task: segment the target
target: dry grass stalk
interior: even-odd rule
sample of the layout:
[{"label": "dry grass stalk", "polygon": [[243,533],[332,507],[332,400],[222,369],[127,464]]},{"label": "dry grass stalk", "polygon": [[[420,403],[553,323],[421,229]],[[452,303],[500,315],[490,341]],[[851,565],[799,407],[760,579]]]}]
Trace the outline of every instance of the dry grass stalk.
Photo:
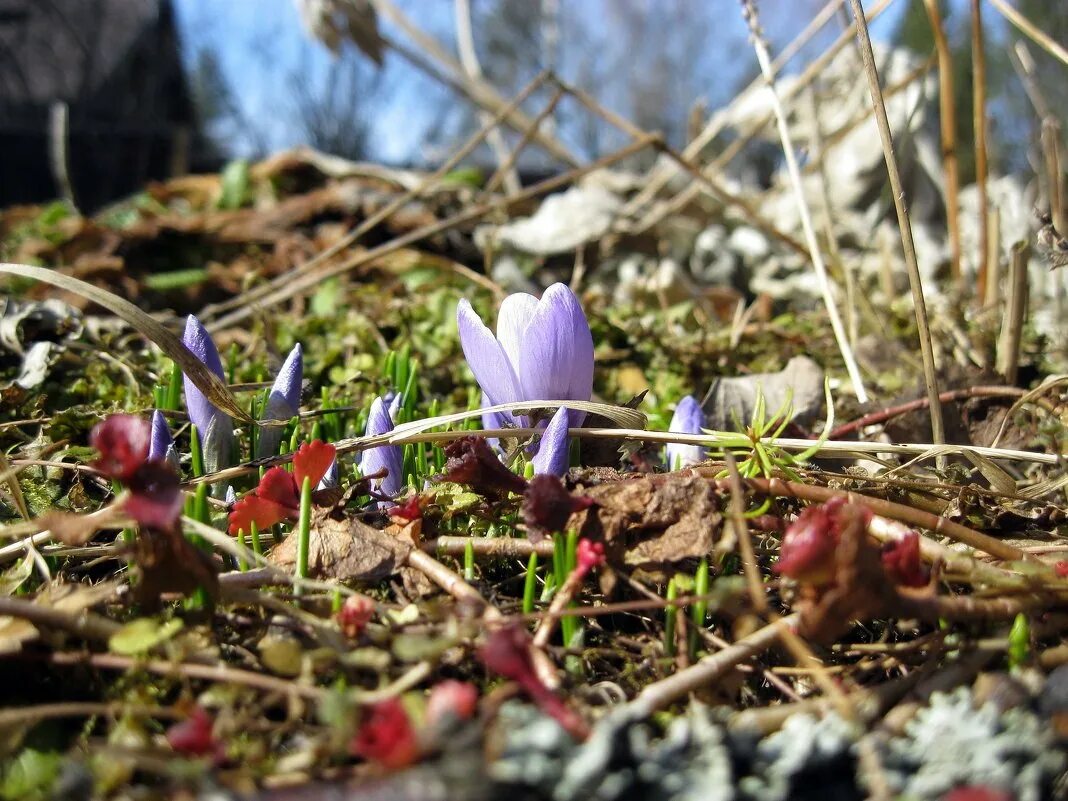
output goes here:
[{"label": "dry grass stalk", "polygon": [[[482,143],[490,131],[501,123],[507,113],[517,108],[548,79],[548,74],[543,72],[534,78],[505,106],[489,121],[464,142],[455,152],[418,186],[403,192],[379,210],[365,219],[341,239],[312,258],[282,275],[254,287],[226,301],[205,307],[199,316],[206,321],[219,314],[254,303],[293,281],[294,277],[312,272],[331,258],[354,244],[363,235],[387,219],[412,200],[422,196],[438,185],[439,181]],[[209,322],[208,328],[214,330]]]},{"label": "dry grass stalk", "polygon": [[947,213],[947,225],[950,242],[952,274],[959,284],[962,280],[961,259],[961,244],[959,220],[959,161],[957,156],[956,115],[952,57],[948,41],[945,34],[937,0],[924,0],[935,41],[939,74],[940,135],[945,181],[944,193]]},{"label": "dry grass stalk", "polygon": [[742,1],[743,14],[751,30],[751,40],[764,78],[769,89],[788,171],[797,203],[805,239],[817,277],[834,336],[859,403],[867,403],[867,395],[859,369],[845,333],[837,308],[831,285],[816,236],[807,202],[804,196],[802,181],[784,110],[775,87],[772,65],[760,30],[754,3]]},{"label": "dry grass stalk", "polygon": [[1006,312],[1003,318],[1001,334],[998,342],[997,370],[1004,376],[1007,383],[1015,384],[1017,380],[1023,326],[1025,320],[1029,289],[1028,261],[1031,249],[1025,240],[1014,244],[1009,267],[1009,289]]},{"label": "dry grass stalk", "polygon": [[981,303],[985,296],[988,279],[987,245],[988,239],[988,200],[987,195],[988,159],[986,135],[986,69],[980,0],[972,0],[971,35],[973,79],[973,116],[976,182],[978,197],[979,235],[977,295]]},{"label": "dry grass stalk", "polygon": [[[457,46],[461,64],[465,73],[473,80],[483,80],[483,73],[478,59],[472,30],[470,0],[454,0],[454,12]],[[495,123],[488,131],[486,140],[496,156],[507,193],[516,193],[521,187],[518,171],[512,166],[504,167],[509,157],[509,151],[502,130]],[[479,110],[479,120],[485,126],[493,120],[495,116],[483,109]],[[541,128],[533,123],[525,130],[536,134]]]},{"label": "dry grass stalk", "polygon": [[1068,230],[1065,206],[1064,178],[1061,166],[1060,144],[1061,138],[1061,129],[1059,121],[1048,115],[1041,122],[1041,139],[1046,171],[1046,185],[1052,223],[1055,229],[1062,232]]},{"label": "dry grass stalk", "polygon": [[868,30],[860,0],[849,0],[857,23],[857,35],[862,59],[868,79],[899,225],[904,255],[912,294],[923,363],[924,378],[930,403],[930,411],[933,443],[940,444],[945,441],[942,413],[931,336],[927,317],[921,277],[912,234],[911,224],[905,204],[905,196],[893,147],[893,141]]},{"label": "dry grass stalk", "polygon": [[1068,66],[1068,50],[1050,37],[1022,14],[1003,0],[990,0],[991,4],[1014,26],[1053,56]]}]

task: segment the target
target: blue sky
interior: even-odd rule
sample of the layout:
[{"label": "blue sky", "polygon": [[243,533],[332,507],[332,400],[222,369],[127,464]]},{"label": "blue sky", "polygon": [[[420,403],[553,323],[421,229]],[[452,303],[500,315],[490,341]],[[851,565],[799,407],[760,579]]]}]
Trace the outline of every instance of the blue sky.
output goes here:
[{"label": "blue sky", "polygon": [[[225,130],[222,137],[230,155],[249,155],[260,141],[269,152],[303,143],[294,96],[295,81],[304,80],[315,93],[334,63],[329,50],[306,36],[292,0],[173,0],[187,67],[192,70],[202,49],[213,49],[247,123],[245,129]],[[461,100],[391,52],[378,76],[370,107],[360,107],[370,126],[371,156],[390,163],[432,161],[441,155],[420,147],[429,133],[457,122]],[[713,107],[727,99],[740,77],[755,66],[755,58],[745,42],[744,28],[735,0],[727,0],[707,23],[708,43],[690,41],[696,58],[686,85],[652,86],[647,91],[669,93],[678,108],[687,107],[700,93]],[[687,0],[560,0],[567,13],[577,14],[589,37],[582,48],[568,47],[566,29],[558,68],[568,79],[577,80],[584,70],[627,70],[639,56],[618,45],[619,23],[628,14],[645,14],[653,23],[666,7],[685,8]],[[760,6],[764,28],[774,47],[788,41],[823,3],[815,0],[765,0]],[[453,0],[396,0],[409,16],[453,50]],[[667,51],[657,45],[695,32],[676,27],[649,31],[655,41],[635,43],[651,64]],[[627,81],[605,81],[599,99],[627,115]],[[900,0],[872,29],[876,38],[891,32],[904,2]],[[810,47],[795,63],[803,64],[819,51]],[[488,8],[487,0],[472,0],[476,10]],[[389,34],[404,37],[387,26]],[[480,42],[480,31],[476,25],[475,38]]]}]

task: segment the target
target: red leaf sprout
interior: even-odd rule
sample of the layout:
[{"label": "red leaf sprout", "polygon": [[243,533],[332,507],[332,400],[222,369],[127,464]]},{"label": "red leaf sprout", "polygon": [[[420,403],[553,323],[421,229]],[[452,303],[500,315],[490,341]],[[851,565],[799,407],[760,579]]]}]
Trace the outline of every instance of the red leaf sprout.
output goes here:
[{"label": "red leaf sprout", "polygon": [[349,745],[349,751],[354,755],[377,763],[390,770],[397,770],[413,764],[419,758],[419,747],[414,726],[400,698],[392,698],[376,703],[368,709],[358,731]]},{"label": "red leaf sprout", "polygon": [[256,489],[244,496],[235,503],[229,515],[229,532],[236,535],[240,531],[250,532],[253,521],[261,531],[286,520],[296,520],[299,514],[300,490],[306,477],[314,489],[326,474],[336,456],[336,448],[331,444],[316,440],[302,445],[294,455],[292,473],[280,466],[272,468],[265,473]]}]

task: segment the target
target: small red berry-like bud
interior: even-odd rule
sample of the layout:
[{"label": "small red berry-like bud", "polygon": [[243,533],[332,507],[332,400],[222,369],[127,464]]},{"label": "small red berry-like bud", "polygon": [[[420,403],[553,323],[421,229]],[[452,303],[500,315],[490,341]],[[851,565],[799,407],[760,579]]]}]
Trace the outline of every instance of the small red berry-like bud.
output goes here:
[{"label": "small red berry-like bud", "polygon": [[368,709],[358,731],[350,743],[349,750],[354,755],[377,763],[390,770],[397,770],[413,764],[419,758],[419,747],[414,728],[401,700],[397,697],[376,703]]},{"label": "small red berry-like bud", "polygon": [[477,709],[478,699],[478,692],[476,687],[469,683],[456,680],[444,680],[435,685],[431,690],[426,707],[427,723],[432,726],[436,725],[450,717],[460,720],[467,720],[474,716]]},{"label": "small red berry-like bud", "polygon": [[583,538],[577,543],[576,558],[576,571],[582,578],[595,568],[602,566],[605,562],[605,552],[604,543],[596,542]]},{"label": "small red berry-like bud", "polygon": [[347,597],[336,615],[337,622],[345,636],[351,639],[355,639],[362,633],[368,622],[372,619],[375,609],[375,603],[365,595],[358,594]]},{"label": "small red berry-like bud", "polygon": [[169,727],[165,735],[168,743],[175,752],[188,756],[203,756],[218,753],[218,744],[213,735],[213,720],[209,713],[202,707],[196,705],[188,718]]},{"label": "small red berry-like bud", "polygon": [[893,542],[884,545],[881,555],[881,561],[888,574],[897,584],[912,587],[922,587],[928,583],[928,576],[921,562],[920,555],[919,534],[914,531],[908,531],[903,537]]}]

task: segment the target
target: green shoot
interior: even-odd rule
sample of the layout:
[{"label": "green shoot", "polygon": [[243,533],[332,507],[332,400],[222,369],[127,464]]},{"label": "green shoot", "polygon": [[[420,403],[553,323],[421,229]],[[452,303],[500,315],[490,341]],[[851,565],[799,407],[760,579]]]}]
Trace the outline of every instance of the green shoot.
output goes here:
[{"label": "green shoot", "polygon": [[[301,489],[298,528],[298,538],[296,568],[296,576],[301,579],[308,579],[310,540],[311,511],[312,505],[311,501],[312,489],[310,478],[305,477]],[[295,587],[295,591],[299,594],[301,588],[299,584]]]},{"label": "green shoot", "polygon": [[532,552],[528,560],[526,571],[522,604],[522,608],[523,614],[528,615],[533,612],[535,604],[536,578],[536,573],[538,565],[538,557],[536,552]]}]

